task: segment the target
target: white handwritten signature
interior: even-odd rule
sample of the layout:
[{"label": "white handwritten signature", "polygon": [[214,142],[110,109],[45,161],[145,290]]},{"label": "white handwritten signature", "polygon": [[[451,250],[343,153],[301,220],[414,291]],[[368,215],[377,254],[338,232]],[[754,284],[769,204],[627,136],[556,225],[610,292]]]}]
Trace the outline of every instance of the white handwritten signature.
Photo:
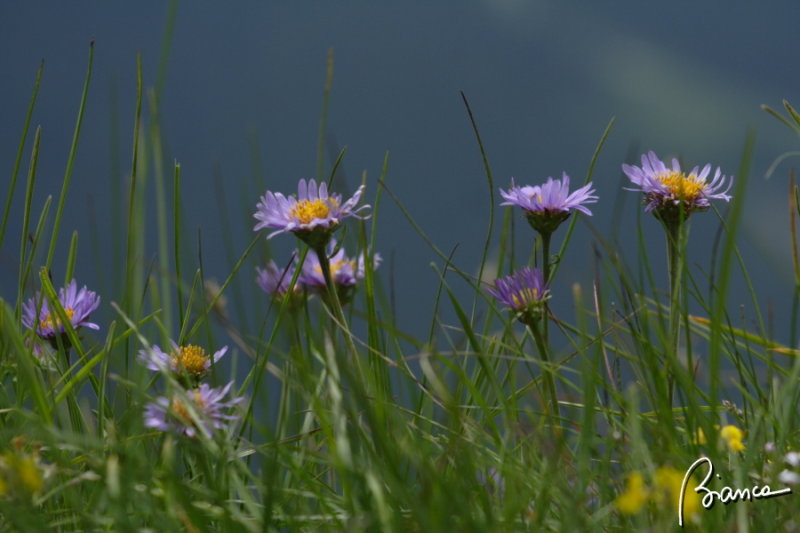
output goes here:
[{"label": "white handwritten signature", "polygon": [[[719,491],[715,491],[706,487],[713,475],[714,469],[712,462],[708,457],[701,457],[694,462],[686,472],[681,485],[678,506],[678,523],[682,528],[684,522],[683,511],[684,497],[689,479],[694,471],[703,463],[707,463],[709,469],[704,479],[694,490],[698,494],[703,493],[701,504],[707,510],[712,508],[717,499],[724,505],[741,501],[751,501],[779,496],[792,493],[791,488],[784,488],[773,492],[767,484],[762,487],[755,485],[751,488],[742,489],[725,486]],[[716,476],[721,479],[719,475]]]}]

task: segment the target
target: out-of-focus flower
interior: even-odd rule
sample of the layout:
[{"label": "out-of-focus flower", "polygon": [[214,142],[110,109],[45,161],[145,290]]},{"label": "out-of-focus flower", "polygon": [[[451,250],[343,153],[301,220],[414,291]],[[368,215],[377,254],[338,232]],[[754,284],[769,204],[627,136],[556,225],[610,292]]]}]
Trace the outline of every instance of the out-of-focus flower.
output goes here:
[{"label": "out-of-focus flower", "polygon": [[56,363],[57,357],[57,352],[48,341],[42,340],[36,337],[27,337],[25,340],[25,347],[31,349],[32,354],[41,367],[50,371],[56,371],[57,367]]},{"label": "out-of-focus flower", "polygon": [[800,474],[786,469],[779,473],[778,478],[779,481],[784,484],[795,485],[800,484]]},{"label": "out-of-focus flower", "polygon": [[638,514],[643,507],[647,503],[649,496],[649,492],[645,484],[643,476],[638,472],[634,471],[627,478],[625,491],[618,496],[614,502],[616,508],[621,512],[625,514],[632,515]]},{"label": "out-of-focus flower", "polygon": [[243,397],[238,397],[225,401],[223,400],[234,383],[230,382],[225,387],[213,388],[204,383],[197,388],[185,392],[181,394],[176,393],[171,398],[160,397],[145,406],[144,415],[144,426],[164,432],[172,432],[192,438],[196,437],[201,427],[205,432],[210,434],[216,429],[227,429],[230,422],[239,418],[237,415],[227,414],[226,411],[242,401]]},{"label": "out-of-focus flower", "polygon": [[790,451],[785,455],[784,459],[786,463],[795,468],[800,467],[800,452],[794,451]]},{"label": "out-of-focus flower", "polygon": [[696,430],[695,437],[693,441],[696,444],[700,445],[707,444],[707,438],[702,427],[698,427]]},{"label": "out-of-focus flower", "polygon": [[[674,509],[678,509],[683,481],[685,474],[670,467],[662,467],[655,472],[654,479],[654,484],[656,488],[654,495],[656,501],[668,503]],[[691,478],[687,484],[683,499],[683,516],[689,518],[699,513],[701,502],[701,497],[694,489],[698,486]]]},{"label": "out-of-focus flower", "polygon": [[[340,287],[352,287],[365,276],[365,254],[363,253],[356,259],[352,259],[346,256],[343,247],[333,254],[338,242],[333,238],[327,247],[331,276],[335,284]],[[312,289],[324,289],[326,284],[319,258],[314,254],[308,254],[304,262],[299,279],[305,287]],[[374,254],[372,262],[373,268],[377,268],[383,258],[378,254]]]},{"label": "out-of-focus flower", "polygon": [[24,437],[15,437],[12,441],[13,449],[0,454],[0,496],[8,496],[26,499],[41,493],[45,485],[46,469],[42,464],[36,446],[32,452],[25,451]]},{"label": "out-of-focus flower", "polygon": [[324,181],[318,185],[314,179],[308,181],[300,179],[297,198],[267,191],[260,199],[254,216],[258,221],[254,228],[254,232],[264,228],[274,230],[266,238],[270,238],[281,233],[292,232],[314,248],[324,245],[330,237],[330,233],[336,229],[343,219],[350,217],[363,218],[358,215],[361,210],[368,209],[368,205],[356,207],[364,190],[364,185],[360,186],[352,197],[343,203],[341,195],[328,193],[327,185]]},{"label": "out-of-focus flower", "polygon": [[[292,277],[293,279],[295,268],[294,261],[284,268],[278,267],[274,261],[270,260],[265,269],[256,268],[257,274],[256,282],[263,291],[271,295],[280,297],[287,293]],[[294,288],[295,292],[302,290],[302,285],[299,279]]]},{"label": "out-of-focus flower", "polygon": [[[89,321],[89,316],[99,305],[100,299],[95,292],[88,290],[86,286],[78,290],[76,281],[73,279],[66,287],[59,290],[59,302],[73,329],[84,327],[92,329],[99,329],[98,325]],[[34,329],[39,336],[45,339],[53,339],[57,336],[65,333],[66,329],[61,319],[55,311],[50,309],[48,302],[37,292],[34,298],[30,299],[23,303],[23,311],[22,322],[24,326],[30,329]],[[41,306],[37,315],[37,308],[40,304]]]},{"label": "out-of-focus flower", "polygon": [[195,345],[187,345],[179,346],[171,340],[172,348],[168,354],[155,344],[148,349],[139,350],[138,358],[148,369],[157,371],[164,370],[170,370],[179,375],[188,374],[191,378],[199,379],[209,371],[212,364],[214,364],[226,354],[229,347],[225,346],[212,355],[208,355],[203,348]]},{"label": "out-of-focus flower", "polygon": [[569,189],[570,177],[564,172],[561,180],[555,180],[551,177],[547,177],[547,182],[541,185],[531,186],[516,186],[512,177],[510,190],[506,191],[500,189],[500,194],[506,200],[499,205],[508,206],[517,206],[525,210],[525,215],[532,227],[541,233],[552,233],[569,215],[571,211],[576,210],[591,216],[592,214],[585,204],[595,203],[599,198],[595,195],[590,183],[570,193]]},{"label": "out-of-focus flower", "polygon": [[730,451],[735,452],[743,451],[745,447],[741,440],[744,438],[744,432],[735,426],[731,425],[726,425],[720,429],[720,436],[727,446]]},{"label": "out-of-focus flower", "polygon": [[718,166],[711,181],[707,181],[711,168],[710,163],[701,169],[694,167],[688,174],[682,171],[678,160],[674,158],[670,169],[651,151],[641,157],[642,167],[623,164],[622,169],[634,185],[640,188],[631,190],[644,192],[645,212],[655,211],[656,216],[667,222],[675,222],[687,218],[692,212],[706,210],[711,206],[710,201],[716,199],[728,201],[732,198],[727,194],[734,180],[723,175]]},{"label": "out-of-focus flower", "polygon": [[488,292],[494,296],[498,301],[520,314],[522,319],[537,319],[544,311],[546,302],[551,296],[547,285],[544,281],[542,271],[535,268],[523,267],[512,274],[495,280],[494,288],[489,288]]}]

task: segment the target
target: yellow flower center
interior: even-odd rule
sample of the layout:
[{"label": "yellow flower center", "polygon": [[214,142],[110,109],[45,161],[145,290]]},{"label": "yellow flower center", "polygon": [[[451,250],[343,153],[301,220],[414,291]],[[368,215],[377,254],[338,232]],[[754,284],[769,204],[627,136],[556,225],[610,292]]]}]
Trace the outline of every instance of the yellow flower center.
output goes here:
[{"label": "yellow flower center", "polygon": [[[333,279],[337,275],[338,271],[342,269],[345,265],[349,265],[355,270],[356,268],[355,261],[349,260],[338,260],[330,263],[331,276]],[[320,265],[316,265],[314,268],[316,273],[322,275],[322,269]]]},{"label": "yellow flower center", "polygon": [[[57,314],[53,313],[48,313],[44,319],[40,320],[40,326],[42,329],[51,328],[55,330],[63,324]],[[74,316],[74,310],[71,308],[65,308],[64,310],[67,317],[71,323]]]},{"label": "yellow flower center", "polygon": [[676,171],[671,171],[657,176],[658,181],[668,189],[672,195],[687,202],[691,202],[701,195],[706,188],[706,182],[693,173],[687,176],[684,173]]},{"label": "yellow flower center", "polygon": [[299,220],[303,224],[307,224],[316,219],[322,219],[327,217],[330,212],[330,204],[335,205],[335,201],[329,198],[327,202],[323,199],[309,200],[299,200],[291,209],[290,214]]},{"label": "yellow flower center", "polygon": [[539,301],[539,291],[533,288],[525,288],[512,295],[513,308],[518,311],[523,309],[532,303]]},{"label": "yellow flower center", "polygon": [[206,370],[206,364],[209,359],[203,348],[193,345],[182,346],[173,352],[171,363],[174,370],[179,372],[184,370],[189,373],[196,376],[203,374]]},{"label": "yellow flower center", "polygon": [[[170,408],[173,414],[184,422],[189,424],[193,424],[193,420],[185,404],[181,399],[173,398]],[[200,394],[199,390],[195,389],[193,392],[193,401],[195,405],[201,409],[205,407],[205,403]]]}]

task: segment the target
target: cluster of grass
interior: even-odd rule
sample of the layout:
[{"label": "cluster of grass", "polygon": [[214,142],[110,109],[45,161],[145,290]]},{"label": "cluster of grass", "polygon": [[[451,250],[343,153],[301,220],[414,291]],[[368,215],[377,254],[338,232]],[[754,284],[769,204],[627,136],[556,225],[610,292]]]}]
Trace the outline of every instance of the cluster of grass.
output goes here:
[{"label": "cluster of grass", "polygon": [[[516,531],[667,530],[678,527],[678,500],[684,472],[698,457],[709,457],[718,475],[707,487],[791,486],[800,439],[797,333],[798,285],[787,291],[794,310],[788,346],[773,341],[765,328],[755,293],[750,302],[730,301],[729,281],[734,273],[750,280],[735,241],[753,144],[747,141],[729,207],[695,215],[692,222],[720,225],[720,241],[709,269],[700,277],[678,252],[667,280],[655,279],[645,249],[653,226],[637,225],[641,251],[632,265],[598,234],[593,284],[551,298],[574,301],[575,317],[547,315],[544,344],[487,293],[483,280],[513,271],[531,251],[513,249],[512,208],[506,209],[499,228],[493,227],[496,188],[475,122],[467,104],[486,169],[490,221],[481,265],[460,266],[430,242],[440,279],[428,332],[407,332],[397,329],[380,278],[368,267],[351,302],[320,298],[262,298],[257,309],[243,310],[230,288],[238,276],[248,278],[269,254],[264,234],[255,234],[219,287],[208,284],[197,258],[187,253],[182,218],[180,166],[175,164],[171,188],[166,183],[155,111],[148,129],[142,117],[143,87],[140,67],[125,227],[117,238],[124,246],[123,280],[114,294],[99,294],[110,319],[97,331],[69,328],[41,357],[35,332],[22,326],[23,302],[39,290],[64,325],[70,319],[58,305],[57,288],[75,278],[92,288],[93,281],[74,269],[79,237],[73,233],[66,263],[54,264],[54,251],[67,222],[62,218],[91,75],[91,61],[62,190],[56,201],[32,206],[41,130],[28,131],[37,96],[35,89],[9,186],[0,235],[0,248],[19,259],[17,300],[0,299],[0,529],[24,531]],[[166,372],[151,372],[137,361],[137,352],[149,345],[169,346],[169,339],[214,351],[230,344],[230,355],[204,379],[217,387],[234,380],[231,397],[243,397],[226,426],[190,436],[145,426],[144,408],[158,397],[188,387]],[[796,530],[797,494],[701,509],[693,490],[686,490],[686,528],[698,530]],[[377,180],[368,182],[372,217],[346,221],[345,246],[373,256],[377,224],[396,223],[380,216],[384,192],[397,201],[385,181],[388,163]],[[144,261],[144,144],[155,161],[157,260]],[[554,234],[556,254],[542,253],[542,241],[527,227],[536,262],[556,265],[575,231],[586,231],[575,214]],[[6,230],[10,208],[21,196],[25,209],[17,253]],[[747,329],[730,305],[747,304],[758,326]],[[473,288],[471,302],[460,301],[452,284],[457,279]],[[17,187],[25,154],[30,154],[24,198]],[[771,111],[800,133],[800,118],[787,103],[788,118]],[[787,202],[793,229],[799,198],[794,187]],[[613,122],[607,128],[587,169],[587,183]],[[445,325],[436,318],[444,307],[452,311],[458,323]],[[195,413],[182,419],[189,427],[204,427]],[[240,326],[245,315],[264,319],[249,328]],[[680,231],[673,244],[680,249],[691,236]],[[332,180],[338,163],[331,170],[318,177]],[[699,468],[690,487],[703,479]],[[554,382],[556,406],[547,385]],[[309,247],[298,241],[302,258]]]}]

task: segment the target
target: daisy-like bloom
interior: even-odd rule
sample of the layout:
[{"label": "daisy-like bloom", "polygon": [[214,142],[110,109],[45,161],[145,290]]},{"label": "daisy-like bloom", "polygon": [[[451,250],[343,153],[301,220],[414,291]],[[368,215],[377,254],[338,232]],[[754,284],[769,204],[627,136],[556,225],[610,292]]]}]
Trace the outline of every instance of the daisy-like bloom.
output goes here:
[{"label": "daisy-like bloom", "polygon": [[677,159],[673,159],[671,168],[666,166],[652,150],[641,157],[642,167],[623,164],[622,169],[634,185],[640,188],[631,190],[644,192],[645,212],[654,211],[655,215],[666,222],[673,222],[686,219],[692,212],[706,210],[711,206],[710,201],[716,199],[728,201],[732,198],[727,193],[732,186],[733,178],[725,178],[718,166],[711,180],[707,181],[711,171],[711,165],[707,164],[701,170],[695,166],[688,174],[683,172]]},{"label": "daisy-like bloom", "polygon": [[585,204],[595,203],[598,199],[594,194],[591,182],[571,193],[569,193],[570,177],[564,172],[561,180],[555,180],[551,177],[547,177],[547,182],[541,185],[520,187],[515,185],[512,177],[511,188],[507,191],[500,189],[500,194],[505,200],[500,206],[518,206],[525,210],[526,217],[533,228],[542,233],[551,233],[575,210],[591,216],[592,214]]},{"label": "daisy-like bloom", "polygon": [[[100,326],[89,321],[89,316],[99,305],[100,299],[95,292],[88,290],[86,286],[78,290],[76,281],[73,279],[66,287],[59,290],[59,301],[74,330],[83,327],[97,330]],[[53,339],[57,336],[65,333],[66,329],[61,319],[54,310],[50,310],[48,302],[37,292],[36,296],[23,303],[23,311],[22,322],[25,327],[35,330],[38,336],[45,339]],[[41,306],[37,315],[37,307],[41,304]]]},{"label": "daisy-like bloom", "polygon": [[[268,294],[276,296],[282,296],[288,292],[290,284],[294,274],[295,268],[294,261],[284,268],[278,267],[274,261],[270,260],[265,269],[256,267],[257,274],[256,281],[260,288]],[[303,288],[299,279],[294,288],[295,292],[298,292]]]},{"label": "daisy-like bloom", "polygon": [[189,345],[179,346],[171,340],[172,348],[168,354],[157,346],[151,346],[149,350],[143,349],[139,351],[138,358],[148,369],[156,371],[165,370],[170,370],[176,374],[189,376],[195,379],[199,379],[208,373],[212,364],[214,364],[226,354],[229,347],[225,346],[209,356],[203,348],[195,345]]},{"label": "daisy-like bloom", "polygon": [[355,208],[364,190],[363,184],[348,201],[343,203],[341,195],[328,193],[327,185],[324,181],[318,185],[314,179],[307,181],[300,179],[298,186],[298,194],[296,198],[292,196],[287,197],[280,193],[267,192],[261,197],[254,217],[259,221],[254,227],[254,232],[264,228],[275,230],[266,237],[270,238],[280,233],[293,232],[313,248],[317,248],[325,244],[333,231],[337,228],[343,219],[351,216],[361,218],[357,213],[371,206],[366,205]]},{"label": "daisy-like bloom", "polygon": [[726,425],[720,431],[720,436],[727,446],[730,451],[735,452],[743,451],[745,447],[742,441],[744,434],[742,430],[735,426],[731,425]]},{"label": "daisy-like bloom", "polygon": [[172,432],[192,438],[196,437],[198,433],[203,432],[210,434],[216,429],[227,429],[229,422],[239,417],[225,412],[245,398],[238,397],[225,401],[223,400],[234,383],[230,382],[225,387],[213,388],[205,383],[194,389],[181,394],[174,394],[171,398],[160,397],[145,406],[144,415],[144,426],[164,432]]},{"label": "daisy-like bloom", "polygon": [[523,267],[512,274],[495,280],[494,288],[489,288],[488,292],[503,304],[521,315],[526,319],[537,318],[544,312],[546,302],[551,296],[547,285],[544,281],[542,271],[535,268]]},{"label": "daisy-like bloom", "polygon": [[[356,259],[352,259],[346,256],[343,247],[333,254],[338,242],[332,238],[327,248],[332,279],[338,287],[352,287],[360,280],[364,278],[366,265],[364,252]],[[299,280],[304,285],[309,288],[323,289],[327,286],[319,259],[315,254],[308,254],[303,265]],[[380,254],[374,254],[372,264],[373,268],[377,268],[382,260]]]},{"label": "daisy-like bloom", "polygon": [[[327,247],[326,253],[330,267],[330,274],[335,285],[340,303],[347,303],[352,299],[358,281],[365,277],[366,261],[366,256],[363,252],[357,259],[352,259],[346,255],[343,248],[334,253],[338,243],[332,238]],[[308,289],[318,294],[326,301],[329,296],[325,279],[319,257],[315,254],[308,254],[304,262],[298,282]],[[372,269],[377,268],[381,261],[381,255],[375,254],[372,260]]]}]

